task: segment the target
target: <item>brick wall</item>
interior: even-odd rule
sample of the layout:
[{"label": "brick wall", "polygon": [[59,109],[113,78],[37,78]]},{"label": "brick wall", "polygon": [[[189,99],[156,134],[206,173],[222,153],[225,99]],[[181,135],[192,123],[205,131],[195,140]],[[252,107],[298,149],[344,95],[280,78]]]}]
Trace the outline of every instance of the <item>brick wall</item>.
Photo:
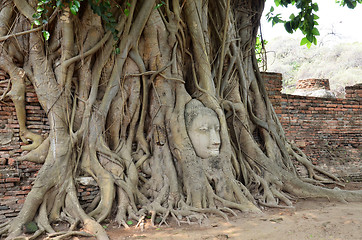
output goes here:
[{"label": "brick wall", "polygon": [[345,96],[346,99],[353,99],[361,101],[362,99],[362,84],[356,84],[358,85],[350,86],[346,87],[345,90],[346,95]]},{"label": "brick wall", "polygon": [[[278,73],[263,73],[267,89],[271,99],[281,99],[276,105],[272,100],[272,102],[286,133],[288,139],[295,142],[310,158],[315,163],[341,176],[354,175],[358,176],[362,174],[362,148],[361,144],[362,136],[362,84],[346,87],[346,99],[309,97],[285,94],[280,93],[281,87],[282,75]],[[322,86],[328,88],[329,84],[324,78],[323,81],[308,81]],[[304,85],[310,86],[307,81],[302,81]],[[278,86],[279,92],[274,88]]]},{"label": "brick wall", "polygon": [[[40,169],[41,165],[28,162],[17,162],[16,158],[24,152],[19,148],[24,144],[20,141],[19,134],[19,125],[17,121],[14,104],[8,99],[6,99],[0,103],[0,222],[3,222],[7,218],[16,216],[24,201],[27,194],[31,188],[31,184],[35,178],[38,170]],[[35,133],[42,134],[46,134],[49,128],[45,114],[38,102],[36,95],[32,86],[27,86],[26,99],[27,127]],[[8,78],[4,73],[0,72],[0,95],[8,88]]]},{"label": "brick wall", "polygon": [[296,89],[323,89],[330,90],[329,79],[316,79],[312,78],[314,79],[302,79],[297,81]]},{"label": "brick wall", "polygon": [[262,72],[261,75],[263,77],[265,84],[265,86],[269,96],[269,98],[277,114],[281,114],[281,105],[282,97],[281,93],[282,87],[282,74],[278,73],[268,72]]},{"label": "brick wall", "polygon": [[[5,99],[0,102],[0,223],[6,221],[6,219],[16,216],[20,210],[25,200],[26,196],[31,189],[31,185],[35,178],[37,173],[41,166],[40,164],[35,164],[27,161],[21,162],[16,161],[17,157],[26,153],[19,148],[23,145],[19,137],[19,124],[18,124],[14,105],[10,99]],[[26,103],[27,125],[28,129],[35,133],[45,135],[49,132],[49,127],[46,115],[39,103],[33,87],[30,83],[26,88]],[[93,186],[78,185],[78,193],[81,204],[86,205],[90,203],[98,192],[98,188]],[[0,71],[0,97],[8,87],[9,78],[4,73]]]}]

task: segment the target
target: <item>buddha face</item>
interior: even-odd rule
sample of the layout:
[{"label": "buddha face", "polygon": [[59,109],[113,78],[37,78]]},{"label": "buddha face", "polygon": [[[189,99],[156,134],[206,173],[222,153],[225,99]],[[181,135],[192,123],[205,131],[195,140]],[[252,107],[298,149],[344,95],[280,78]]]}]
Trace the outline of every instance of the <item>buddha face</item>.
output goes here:
[{"label": "buddha face", "polygon": [[192,144],[197,155],[202,158],[207,158],[219,155],[220,143],[221,145],[220,136],[220,124],[218,119],[216,113],[209,109],[203,106],[200,101],[201,106],[194,108],[190,114],[188,114],[192,117],[188,119],[187,131]]}]

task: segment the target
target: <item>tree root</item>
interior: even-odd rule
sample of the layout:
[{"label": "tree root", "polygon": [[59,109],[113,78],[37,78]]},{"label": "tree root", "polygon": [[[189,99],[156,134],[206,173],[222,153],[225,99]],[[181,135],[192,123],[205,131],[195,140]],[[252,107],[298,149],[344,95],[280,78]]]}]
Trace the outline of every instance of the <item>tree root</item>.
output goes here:
[{"label": "tree root", "polygon": [[10,229],[11,225],[10,226],[11,221],[6,222],[8,223],[2,225],[0,228],[0,236],[3,236],[1,235],[5,233]]},{"label": "tree root", "polygon": [[314,179],[320,182],[328,182],[328,179],[316,175],[315,171],[316,171],[333,180],[332,184],[333,183],[337,183],[340,181],[337,177],[330,173],[324,170],[319,167],[312,164],[312,163],[304,153],[296,146],[292,143],[291,143],[287,145],[288,152],[299,162],[304,165],[308,172],[309,177],[310,179]]},{"label": "tree root", "polygon": [[33,235],[29,237],[25,236],[20,236],[16,237],[13,239],[11,240],[33,240],[37,238],[44,233],[44,229],[40,228],[33,234]]},{"label": "tree root", "polygon": [[[41,164],[42,163],[44,163],[49,149],[50,141],[49,137],[47,137],[37,148],[31,151],[27,154],[18,158],[19,161],[28,161]],[[23,150],[25,150],[24,148]]]},{"label": "tree root", "polygon": [[44,239],[47,240],[59,240],[68,238],[72,236],[90,237],[95,237],[95,235],[82,231],[66,231],[62,232],[58,232],[50,234]]}]

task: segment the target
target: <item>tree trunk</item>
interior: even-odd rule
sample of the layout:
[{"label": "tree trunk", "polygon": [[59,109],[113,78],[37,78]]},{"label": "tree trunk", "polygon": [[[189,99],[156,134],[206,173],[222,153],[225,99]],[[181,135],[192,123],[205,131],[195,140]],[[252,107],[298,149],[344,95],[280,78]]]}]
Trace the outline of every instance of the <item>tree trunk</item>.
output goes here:
[{"label": "tree trunk", "polygon": [[[19,160],[44,163],[18,217],[0,228],[0,232],[10,239],[22,234],[23,225],[34,220],[39,228],[35,235],[45,232],[59,238],[73,234],[88,235],[84,232],[73,231],[80,222],[85,230],[101,239],[109,238],[99,223],[110,217],[127,228],[127,219],[139,220],[150,214],[152,222],[158,214],[166,221],[169,216],[179,222],[182,217],[203,216],[207,213],[215,213],[225,218],[236,210],[244,212],[259,212],[261,206],[276,207],[292,207],[291,197],[323,197],[345,201],[362,200],[362,193],[321,188],[311,184],[336,178],[312,165],[301,151],[287,141],[277,117],[269,100],[258,68],[254,50],[257,30],[265,1],[196,0],[159,2],[154,0],[140,1],[99,1],[82,2],[77,15],[72,14],[72,4],[65,3],[60,7],[45,6],[48,12],[42,14],[49,22],[41,28],[30,28],[38,1],[32,0],[26,1],[14,0],[4,2],[0,10],[0,67],[10,75],[12,84],[9,96],[14,101],[24,142],[29,143],[24,150],[32,150]],[[27,130],[24,106],[24,81],[31,81],[49,119],[50,133],[45,140]],[[80,176],[91,176],[101,189],[90,209],[82,209],[76,195],[77,184],[75,179]],[[68,221],[72,226],[69,233],[59,236],[53,230],[52,223],[59,220]],[[294,166],[296,160],[306,166],[310,175],[307,180],[298,176]],[[43,39],[42,31],[49,31],[49,41]]]}]

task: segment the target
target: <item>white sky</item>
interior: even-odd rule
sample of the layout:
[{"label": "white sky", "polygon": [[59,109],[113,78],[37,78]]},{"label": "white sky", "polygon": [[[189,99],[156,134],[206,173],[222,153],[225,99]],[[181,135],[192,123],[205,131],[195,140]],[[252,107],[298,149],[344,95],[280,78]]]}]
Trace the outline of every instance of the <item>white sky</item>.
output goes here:
[{"label": "white sky", "polygon": [[[318,4],[320,10],[316,13],[320,18],[317,20],[320,26],[317,26],[321,35],[317,37],[318,43],[323,42],[339,41],[344,42],[362,42],[362,4],[358,4],[355,9],[350,9],[347,7],[342,7],[335,3],[335,0],[315,0]],[[277,37],[286,36],[299,39],[303,37],[300,30],[292,34],[287,33],[282,23],[272,26],[271,22],[267,22],[265,15],[269,12],[271,6],[274,6],[274,0],[267,0],[261,25],[262,28],[263,38],[267,40],[271,40]],[[297,10],[295,6],[291,6],[288,8],[279,7],[275,7],[274,13],[282,13],[283,19],[289,19],[289,15]],[[336,34],[332,37],[330,33]]]}]

